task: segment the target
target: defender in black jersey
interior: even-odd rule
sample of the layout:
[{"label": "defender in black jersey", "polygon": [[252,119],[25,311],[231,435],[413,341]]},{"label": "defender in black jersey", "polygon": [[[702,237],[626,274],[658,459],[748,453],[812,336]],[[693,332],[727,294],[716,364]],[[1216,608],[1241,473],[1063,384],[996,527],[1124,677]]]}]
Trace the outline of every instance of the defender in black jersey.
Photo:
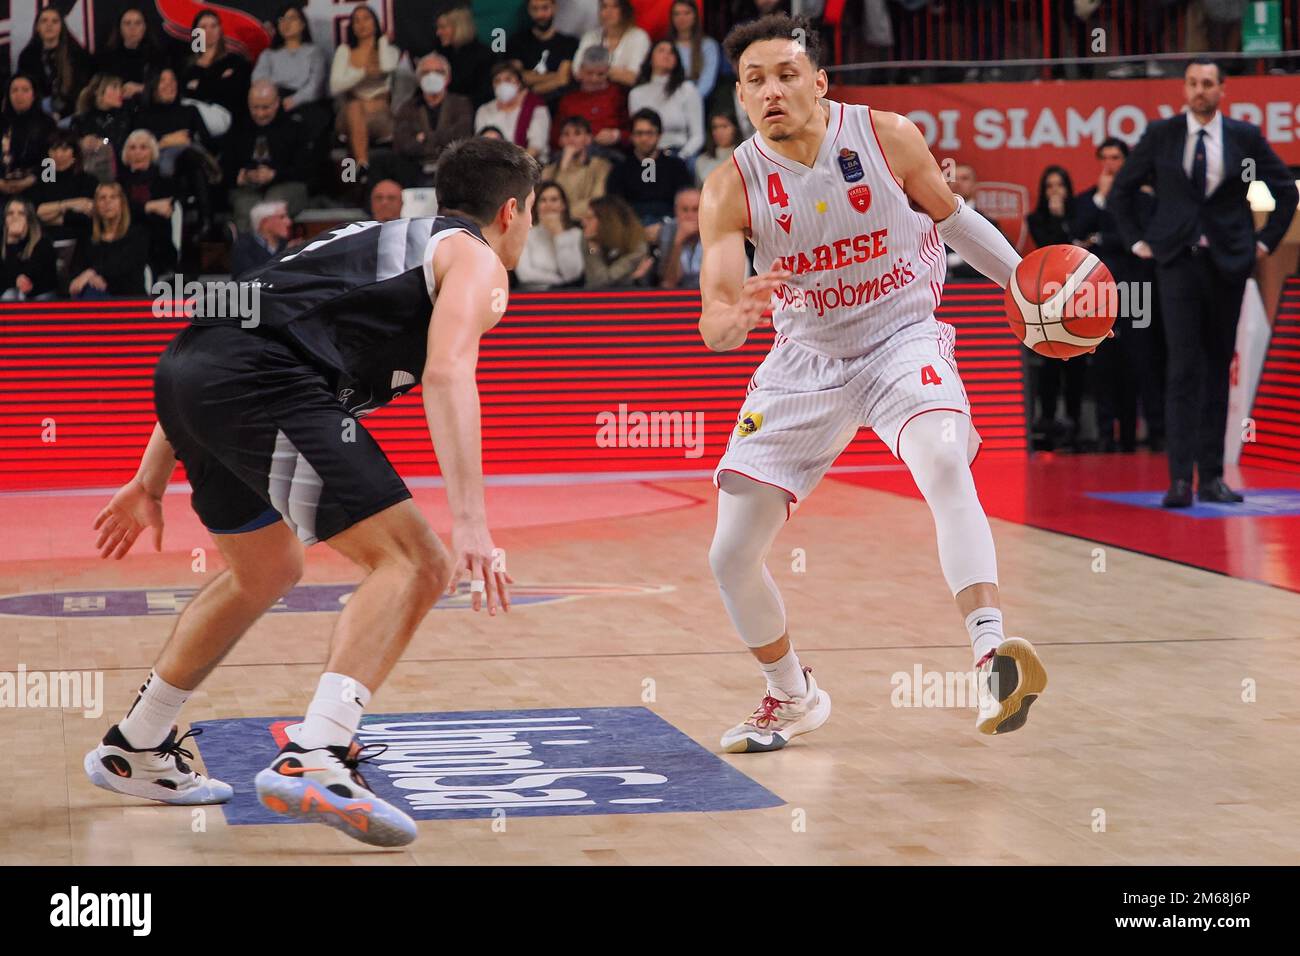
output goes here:
[{"label": "defender in black jersey", "polygon": [[[468,575],[474,610],[509,610],[508,575],[495,556],[484,508],[476,366],[479,338],[498,322],[505,309],[508,279],[527,239],[539,167],[524,151],[503,141],[475,138],[446,149],[438,172],[439,217],[347,224],[241,278],[256,285],[256,320],[197,318],[173,340],[159,360],[154,379],[158,421],[135,478],[117,493],[96,520],[101,556],[123,557],[146,527],[161,550],[161,497],[178,459],[185,464],[195,511],[215,537],[228,566],[186,606],[128,716],[85,759],[87,775],[104,789],[174,803],[225,802],[233,791],[187,766],[174,723],[185,700],[253,623],[300,579],[304,546],[323,541],[358,564],[366,574],[339,616],[315,699],[279,756],[256,780],[259,797],[268,809],[333,825],[361,841],[382,845],[408,844],[417,834],[411,817],[371,793],[356,767],[367,755],[352,741],[371,693],[381,683],[438,597]],[[453,514],[451,555],[434,535],[385,455],[358,419],[421,383],[427,420]]]}]

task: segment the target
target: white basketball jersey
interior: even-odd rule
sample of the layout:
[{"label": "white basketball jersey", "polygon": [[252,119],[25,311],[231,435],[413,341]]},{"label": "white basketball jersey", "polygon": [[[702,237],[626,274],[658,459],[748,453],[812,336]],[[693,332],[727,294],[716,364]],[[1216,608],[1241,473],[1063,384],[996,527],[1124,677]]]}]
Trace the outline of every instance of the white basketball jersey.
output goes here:
[{"label": "white basketball jersey", "polygon": [[876,349],[900,329],[929,320],[940,303],[947,255],[930,216],[910,209],[909,200],[894,179],[879,143],[868,107],[825,100],[830,110],[828,131],[812,168],[778,154],[758,132],[737,147],[733,157],[744,181],[750,237],[755,247],[755,270],[767,271],[776,259],[794,275],[773,294],[774,326],[778,333],[822,354],[841,359],[864,355]]}]

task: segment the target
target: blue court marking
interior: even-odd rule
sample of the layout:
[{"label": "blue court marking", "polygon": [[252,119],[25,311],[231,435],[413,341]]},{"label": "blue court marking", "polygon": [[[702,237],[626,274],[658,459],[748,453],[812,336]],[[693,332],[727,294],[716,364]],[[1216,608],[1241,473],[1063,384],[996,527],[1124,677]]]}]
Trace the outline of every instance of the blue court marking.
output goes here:
[{"label": "blue court marking", "polygon": [[1109,492],[1087,492],[1086,497],[1132,506],[1158,510],[1179,517],[1202,519],[1213,519],[1247,517],[1272,517],[1300,515],[1300,489],[1284,488],[1267,488],[1263,489],[1239,489],[1246,501],[1236,504],[1204,503],[1194,499],[1193,507],[1165,509],[1161,504],[1164,493],[1159,491]]},{"label": "blue court marking", "polygon": [[[785,802],[643,706],[376,715],[366,715],[357,739],[362,743],[386,743],[390,750],[359,768],[373,791],[419,820],[491,817],[497,809],[509,816],[534,816],[674,812],[710,812],[776,807]],[[236,796],[222,808],[230,825],[301,823],[268,811],[257,801],[252,780],[275,756],[286,733],[292,738],[300,718],[265,718],[202,721],[192,725],[204,732],[195,742],[208,774],[232,785]]]}]

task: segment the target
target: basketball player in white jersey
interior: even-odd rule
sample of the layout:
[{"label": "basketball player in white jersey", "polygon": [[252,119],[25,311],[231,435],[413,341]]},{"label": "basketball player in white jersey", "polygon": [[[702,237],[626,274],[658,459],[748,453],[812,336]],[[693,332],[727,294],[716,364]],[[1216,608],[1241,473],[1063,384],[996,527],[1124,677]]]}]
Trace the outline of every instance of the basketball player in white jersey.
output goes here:
[{"label": "basketball player in white jersey", "polygon": [[[795,506],[807,497],[860,426],[870,426],[911,472],[935,519],[941,567],[970,635],[981,690],[977,730],[990,735],[1019,729],[1047,681],[1042,664],[1029,642],[1003,636],[993,540],[969,468],[980,441],[953,357],[954,329],[935,320],[945,274],[944,243],[1005,289],[1020,257],[996,228],[952,194],[916,125],[902,116],[826,100],[829,79],[819,65],[818,34],[800,19],[774,14],[732,29],[723,46],[737,71],[739,99],[757,132],[736,149],[732,163],[714,170],[704,185],[699,215],[703,252],[701,336],[712,350],[739,348],[770,306],[776,341],[751,381],[738,421],[714,476],[719,492],[718,520],[709,558],[729,616],[766,676],[767,690],[754,714],[721,737],[725,752],[771,751],[821,726],[830,714],[830,698],[796,657],[779,592],[763,563],[774,539]],[[755,263],[770,270],[746,279],[746,239],[755,246]]]},{"label": "basketball player in white jersey", "polygon": [[[367,702],[397,662],[424,616],[443,592],[467,576],[474,610],[509,610],[509,578],[495,555],[485,511],[476,366],[480,340],[504,314],[508,277],[525,245],[540,168],[524,151],[509,143],[474,137],[449,146],[439,161],[439,217],[345,224],[297,251],[285,252],[245,278],[261,283],[256,326],[223,316],[197,317],[166,348],[155,371],[156,425],[135,478],[118,491],[96,520],[102,557],[123,557],[146,528],[161,549],[163,493],[179,459],[186,467],[195,511],[214,537],[228,566],[187,604],[130,711],[84,759],[90,782],[115,793],[184,805],[227,802],[234,789],[191,768],[176,723],[185,702],[251,626],[300,579],[304,547],[322,541],[360,567],[364,576],[337,618],[317,690],[298,729],[254,782],[260,802],[275,813],[330,825],[365,843],[388,846],[410,843],[418,833],[410,815],[371,792],[357,766],[378,754],[354,740]],[[418,385],[452,511],[451,553],[441,544],[383,451],[357,419]]]}]

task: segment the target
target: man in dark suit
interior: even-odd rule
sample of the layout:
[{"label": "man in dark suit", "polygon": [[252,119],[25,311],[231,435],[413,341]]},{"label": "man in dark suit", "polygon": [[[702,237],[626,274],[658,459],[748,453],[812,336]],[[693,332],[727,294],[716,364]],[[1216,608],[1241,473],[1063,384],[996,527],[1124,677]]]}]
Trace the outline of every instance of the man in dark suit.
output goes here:
[{"label": "man in dark suit", "polygon": [[[1120,300],[1131,312],[1120,317],[1115,327],[1116,339],[1101,344],[1095,358],[1097,415],[1101,438],[1100,451],[1135,451],[1139,397],[1147,426],[1148,442],[1154,452],[1164,448],[1164,348],[1162,328],[1153,290],[1154,261],[1136,257],[1121,234],[1110,204],[1111,189],[1130,152],[1126,142],[1110,137],[1097,146],[1096,156],[1100,164],[1097,185],[1076,196],[1072,232],[1086,248],[1095,253],[1122,288],[1145,290],[1141,300]],[[1140,224],[1149,221],[1155,200],[1148,186],[1134,194]],[[1119,421],[1118,443],[1114,435],[1114,422]]]},{"label": "man in dark suit", "polygon": [[[1280,242],[1298,205],[1295,179],[1255,126],[1225,117],[1217,110],[1224,90],[1222,73],[1214,62],[1199,59],[1188,66],[1183,79],[1187,113],[1150,123],[1115,180],[1110,202],[1122,233],[1136,255],[1156,261],[1156,281],[1164,318],[1167,347],[1166,420],[1170,486],[1163,503],[1167,507],[1191,506],[1193,464],[1199,476],[1198,495],[1201,501],[1238,502],[1244,500],[1223,481],[1223,453],[1231,363],[1244,287],[1256,262],[1270,254]],[[1253,179],[1263,181],[1276,200],[1276,208],[1257,234],[1245,194]],[[1154,185],[1156,204],[1149,221],[1141,222],[1136,194],[1147,183]]]}]

